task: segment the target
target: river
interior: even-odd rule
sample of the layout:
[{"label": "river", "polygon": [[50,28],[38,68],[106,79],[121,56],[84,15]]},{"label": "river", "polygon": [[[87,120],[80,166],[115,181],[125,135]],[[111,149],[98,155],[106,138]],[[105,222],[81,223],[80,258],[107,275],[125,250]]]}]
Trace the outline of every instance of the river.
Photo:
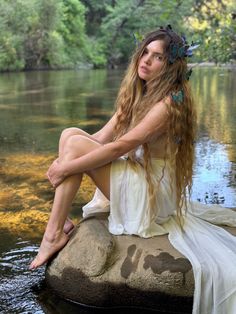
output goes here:
[{"label": "river", "polygon": [[[50,163],[57,156],[57,144],[60,133],[65,127],[78,126],[89,132],[93,132],[100,128],[109,118],[113,111],[113,106],[123,74],[122,70],[82,70],[78,71],[55,71],[8,73],[0,74],[0,212],[0,313],[97,313],[96,309],[88,309],[62,300],[46,287],[44,281],[44,268],[29,273],[28,264],[37,251],[53,199],[53,191],[45,177],[45,173]],[[191,78],[198,114],[198,124],[199,128],[196,146],[196,158],[192,199],[205,203],[218,203],[228,207],[236,207],[236,104],[235,93],[236,79],[235,72],[229,69],[209,67],[196,67]],[[72,208],[71,216],[76,223],[81,215],[81,206],[88,201],[95,189],[90,181],[86,178]]]}]

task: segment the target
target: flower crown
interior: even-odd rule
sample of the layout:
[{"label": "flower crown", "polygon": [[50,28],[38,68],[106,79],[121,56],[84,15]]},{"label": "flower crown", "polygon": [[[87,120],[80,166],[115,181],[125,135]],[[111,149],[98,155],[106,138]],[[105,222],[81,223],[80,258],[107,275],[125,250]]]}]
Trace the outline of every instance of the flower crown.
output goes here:
[{"label": "flower crown", "polygon": [[[177,34],[172,30],[172,27],[169,23],[165,28],[162,26],[160,27],[160,31],[166,34],[170,37],[170,46],[168,58],[169,63],[172,64],[178,59],[180,58],[181,59],[187,57],[192,57],[193,55],[193,51],[200,46],[199,45],[199,44],[192,41],[190,45],[188,44],[185,36],[183,34],[181,37],[182,41],[181,43],[177,43],[175,39]],[[137,33],[133,34],[135,41],[136,44],[139,44],[144,38],[144,36],[139,33],[135,32]]]},{"label": "flower crown", "polygon": [[170,43],[170,47],[168,59],[170,64],[173,64],[176,60],[180,58],[181,59],[187,57],[192,57],[193,55],[193,51],[200,46],[198,45],[200,44],[192,42],[190,45],[187,42],[186,37],[183,35],[181,36],[182,42],[177,44],[175,38],[176,34],[172,29],[171,25],[169,23],[166,28],[160,27],[160,30],[164,33],[165,33],[169,36],[171,40]]}]

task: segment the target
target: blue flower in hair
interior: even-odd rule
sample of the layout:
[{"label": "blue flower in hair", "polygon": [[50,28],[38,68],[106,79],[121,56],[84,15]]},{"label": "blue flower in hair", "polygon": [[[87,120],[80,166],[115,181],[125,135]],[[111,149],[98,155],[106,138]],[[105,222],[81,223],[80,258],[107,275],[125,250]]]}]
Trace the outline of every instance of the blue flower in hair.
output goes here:
[{"label": "blue flower in hair", "polygon": [[185,77],[188,82],[189,80],[193,70],[192,69],[191,67],[186,73]]},{"label": "blue flower in hair", "polygon": [[181,46],[175,43],[171,43],[170,46],[169,62],[172,63],[174,63],[176,59],[185,57],[185,46]]},{"label": "blue flower in hair", "polygon": [[175,39],[174,32],[172,29],[171,25],[169,23],[166,28],[160,27],[160,29],[161,31],[166,33],[170,38],[171,39],[170,43],[169,54],[169,61],[172,65],[176,60],[177,59],[181,59],[185,57],[192,57],[193,55],[193,51],[199,47],[199,43],[196,43],[192,42],[190,46],[186,40],[186,36],[184,35],[181,36],[182,42],[183,43],[176,42]]},{"label": "blue flower in hair", "polygon": [[182,89],[180,90],[179,91],[175,93],[171,93],[171,98],[172,96],[173,101],[180,105],[183,101],[184,97],[184,93]]}]

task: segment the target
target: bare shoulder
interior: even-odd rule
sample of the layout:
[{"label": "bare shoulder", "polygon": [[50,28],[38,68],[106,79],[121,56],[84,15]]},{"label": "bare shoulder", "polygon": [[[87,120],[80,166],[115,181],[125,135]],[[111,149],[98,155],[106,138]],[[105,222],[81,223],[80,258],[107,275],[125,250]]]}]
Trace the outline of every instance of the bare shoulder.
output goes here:
[{"label": "bare shoulder", "polygon": [[165,98],[156,103],[149,111],[148,114],[149,116],[154,114],[156,113],[158,115],[168,115],[168,106],[170,105],[171,101],[170,97],[165,97]]},{"label": "bare shoulder", "polygon": [[166,96],[166,97],[159,101],[157,104],[164,106],[168,106],[171,105],[171,96]]},{"label": "bare shoulder", "polygon": [[149,111],[147,115],[147,116],[151,118],[152,116],[154,119],[157,118],[168,119],[169,115],[169,111],[168,108],[171,104],[171,97],[167,96],[155,104]]},{"label": "bare shoulder", "polygon": [[127,152],[135,148],[144,143],[150,142],[152,141],[161,135],[166,132],[168,117],[169,119],[168,113],[167,106],[164,100],[162,100],[153,105],[148,111],[138,124],[134,127],[117,141],[121,146],[121,149]]}]

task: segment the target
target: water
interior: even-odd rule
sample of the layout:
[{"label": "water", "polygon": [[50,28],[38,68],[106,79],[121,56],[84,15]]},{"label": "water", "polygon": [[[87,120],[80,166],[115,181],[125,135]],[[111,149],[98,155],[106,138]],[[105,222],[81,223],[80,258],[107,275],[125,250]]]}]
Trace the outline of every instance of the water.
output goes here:
[{"label": "water", "polygon": [[[94,132],[108,120],[113,111],[113,105],[123,71],[90,70],[76,71],[60,71],[1,74],[0,83],[0,218],[0,313],[98,313],[95,309],[90,310],[62,300],[55,295],[44,285],[44,267],[33,272],[28,272],[28,263],[36,253],[45,225],[52,202],[53,192],[45,177],[46,170],[56,155],[58,138],[62,129],[71,126],[78,126],[89,132]],[[191,79],[197,104],[199,130],[196,148],[196,162],[194,174],[193,199],[206,203],[220,203],[227,207],[236,207],[236,129],[235,125],[236,107],[234,88],[236,81],[235,72],[224,69],[208,68],[197,68],[194,72]],[[81,192],[76,199],[72,211],[72,218],[77,219],[81,214],[81,207],[91,196],[94,189],[90,181],[86,179],[83,183]]]}]

